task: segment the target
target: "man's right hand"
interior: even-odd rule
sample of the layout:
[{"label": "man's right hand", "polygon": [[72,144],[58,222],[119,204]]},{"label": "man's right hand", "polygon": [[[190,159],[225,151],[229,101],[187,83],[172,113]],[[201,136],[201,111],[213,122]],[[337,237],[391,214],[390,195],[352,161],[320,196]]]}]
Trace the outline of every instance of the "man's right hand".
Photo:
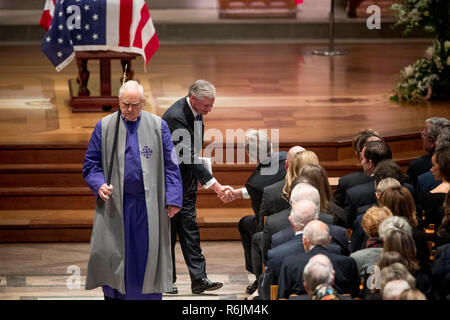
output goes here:
[{"label": "man's right hand", "polygon": [[108,186],[105,182],[100,188],[98,192],[98,194],[102,200],[106,201],[107,200],[108,200],[112,193],[113,187],[114,186],[110,185]]}]

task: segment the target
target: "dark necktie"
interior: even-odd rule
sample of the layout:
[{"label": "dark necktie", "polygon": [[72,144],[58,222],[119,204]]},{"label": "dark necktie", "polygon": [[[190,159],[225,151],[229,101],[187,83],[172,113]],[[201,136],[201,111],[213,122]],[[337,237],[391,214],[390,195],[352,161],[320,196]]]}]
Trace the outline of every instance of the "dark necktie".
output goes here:
[{"label": "dark necktie", "polygon": [[202,116],[203,115],[199,114],[195,117],[194,130],[195,134],[194,139],[194,149],[196,152],[197,153],[201,150],[202,146]]}]

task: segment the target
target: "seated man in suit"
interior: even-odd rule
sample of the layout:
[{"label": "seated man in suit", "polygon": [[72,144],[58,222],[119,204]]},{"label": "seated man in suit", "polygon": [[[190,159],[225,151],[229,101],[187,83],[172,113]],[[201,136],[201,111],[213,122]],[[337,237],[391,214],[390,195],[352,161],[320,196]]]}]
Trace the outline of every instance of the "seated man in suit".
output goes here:
[{"label": "seated man in suit", "polygon": [[364,206],[369,206],[376,203],[375,190],[373,180],[375,168],[380,161],[388,159],[392,159],[392,154],[388,145],[383,141],[372,141],[365,145],[361,153],[361,164],[366,175],[370,177],[372,181],[367,183],[355,186],[346,191],[345,205],[344,208],[347,221],[347,227],[351,229],[358,212],[358,208]]},{"label": "seated man in suit", "polygon": [[407,177],[407,182],[416,187],[418,181],[418,177],[422,174],[430,170],[431,166],[431,158],[434,151],[436,147],[436,140],[440,129],[449,124],[449,119],[437,117],[433,117],[425,120],[425,127],[421,133],[423,148],[427,153],[427,154],[411,161],[409,165],[408,169],[406,173]]},{"label": "seated man in suit", "polygon": [[[334,195],[335,197],[335,204],[343,208],[345,204],[345,199],[346,191],[350,188],[357,185],[367,183],[371,181],[370,177],[365,174],[363,170],[358,171],[343,176],[339,178],[337,188]],[[352,140],[352,146],[355,152],[358,161],[361,161],[361,152],[366,143],[373,141],[383,141],[382,137],[375,131],[371,129],[366,129],[360,131]]]},{"label": "seated man in suit", "polygon": [[334,276],[335,272],[332,263],[328,257],[322,254],[318,254],[313,256],[306,265],[303,272],[303,283],[306,293],[302,295],[292,297],[288,300],[353,300],[350,298],[339,294],[334,287]]},{"label": "seated man in suit", "polygon": [[249,130],[246,135],[245,140],[245,149],[251,160],[256,160],[257,166],[245,184],[245,188],[239,189],[235,189],[228,187],[232,195],[232,201],[241,198],[251,199],[252,207],[254,214],[243,217],[239,222],[238,226],[244,251],[245,257],[246,270],[254,274],[256,274],[252,267],[251,246],[252,237],[258,231],[262,230],[262,217],[259,216],[261,201],[264,187],[272,184],[284,178],[286,174],[285,164],[286,156],[286,152],[273,152],[271,142],[265,130]]},{"label": "seated man in suit", "polygon": [[[287,153],[283,151],[279,153],[279,169],[276,175],[262,175],[260,165],[254,171],[245,184],[245,188],[238,190],[231,189],[233,194],[233,199],[237,199],[243,197],[251,199],[254,215],[246,216],[239,221],[238,229],[241,235],[242,245],[244,248],[246,269],[255,275],[257,279],[262,273],[260,250],[255,249],[254,241],[259,238],[254,236],[262,231],[264,223],[264,216],[289,208],[291,207],[288,202],[282,198],[282,193],[285,181],[284,177],[290,162],[296,153],[306,150],[299,146],[293,146]],[[254,292],[258,286],[258,279],[253,284],[249,285],[246,290],[250,294]],[[259,261],[259,263],[253,263],[254,260]],[[248,138],[245,142],[249,142]]]},{"label": "seated man in suit", "polygon": [[303,235],[302,239],[305,252],[288,256],[284,260],[281,267],[278,285],[278,298],[288,298],[292,294],[302,294],[306,292],[303,283],[303,271],[310,258],[318,254],[325,254],[331,261],[335,271],[335,288],[340,294],[344,294],[348,293],[355,297],[359,292],[359,284],[360,280],[357,268],[356,263],[352,258],[333,253],[328,249],[331,239],[328,226],[322,222],[317,220],[313,220],[306,225],[303,231]]}]

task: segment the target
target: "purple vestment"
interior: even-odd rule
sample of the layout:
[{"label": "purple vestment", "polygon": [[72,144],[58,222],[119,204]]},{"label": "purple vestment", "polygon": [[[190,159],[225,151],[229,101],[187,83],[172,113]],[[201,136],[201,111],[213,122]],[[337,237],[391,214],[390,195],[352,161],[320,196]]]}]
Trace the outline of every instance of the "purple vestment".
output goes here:
[{"label": "purple vestment", "polygon": [[[137,131],[141,117],[138,117],[137,121],[132,122],[123,120],[125,125],[127,134],[126,138],[124,178],[123,210],[125,245],[125,294],[121,294],[117,290],[106,285],[102,286],[103,291],[105,296],[112,298],[140,300],[161,299],[163,293],[142,294],[142,289],[147,262],[149,246],[147,209],[146,205],[141,163],[141,151],[139,145]],[[170,131],[165,121],[161,119],[161,133],[164,156],[165,192],[166,205],[182,206],[182,183],[178,165],[172,162],[171,156],[173,147]],[[83,170],[83,176],[94,194],[98,197],[98,190],[106,181],[103,171],[101,149],[102,139],[101,120],[96,125],[87,149]]]}]

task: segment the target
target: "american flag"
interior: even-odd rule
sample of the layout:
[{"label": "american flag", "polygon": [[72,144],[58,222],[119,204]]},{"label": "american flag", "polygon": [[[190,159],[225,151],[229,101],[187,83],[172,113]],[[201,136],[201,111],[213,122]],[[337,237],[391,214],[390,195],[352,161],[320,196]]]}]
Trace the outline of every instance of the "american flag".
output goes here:
[{"label": "american flag", "polygon": [[47,0],[41,19],[40,24],[44,29],[48,30],[41,42],[41,49],[53,64],[58,72],[71,62],[75,56],[75,51],[104,50],[109,50],[121,52],[130,52],[140,54],[147,64],[159,46],[159,41],[147,6],[144,0]]}]

